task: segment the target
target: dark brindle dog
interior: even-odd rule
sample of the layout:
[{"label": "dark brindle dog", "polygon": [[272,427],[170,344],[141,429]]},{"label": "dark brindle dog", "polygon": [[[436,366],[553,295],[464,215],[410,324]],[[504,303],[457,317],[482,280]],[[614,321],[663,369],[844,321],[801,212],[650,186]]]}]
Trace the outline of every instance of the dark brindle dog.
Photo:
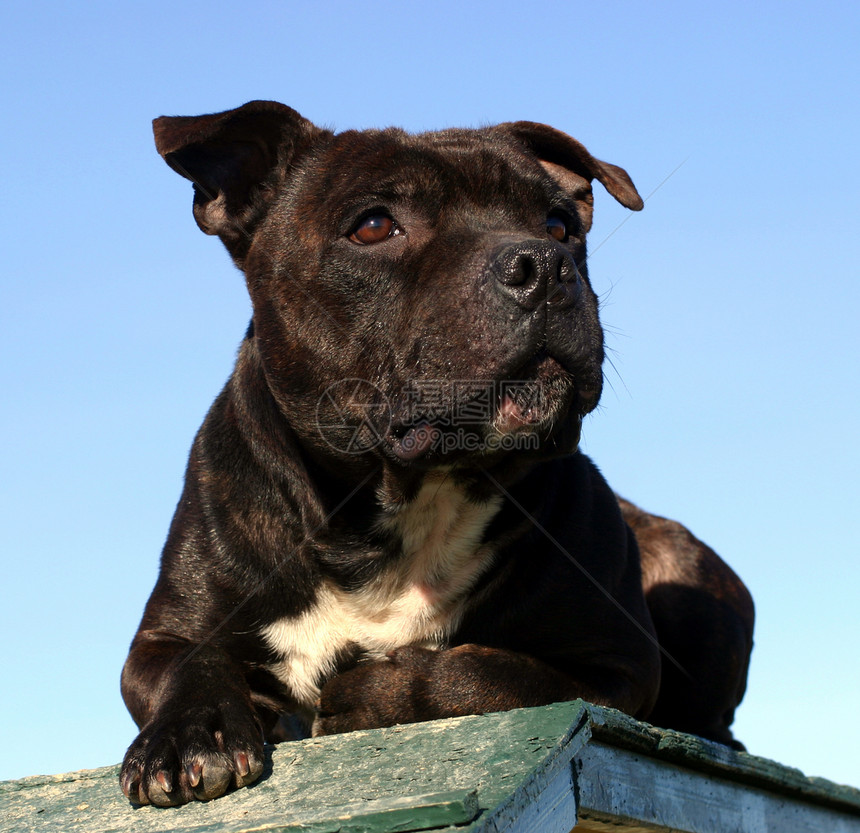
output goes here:
[{"label": "dark brindle dog", "polygon": [[637,211],[643,203],[624,170],[595,159],[577,141],[547,126],[526,122],[413,135],[396,130],[331,133],[278,103],[254,102],[223,114],[155,120],[156,147],[171,167],[194,184],[194,216],[204,232],[219,236],[246,278],[254,313],[232,376],[210,411],[192,447],[184,490],[164,550],[161,572],[123,672],[123,696],[141,731],[122,764],[121,787],[133,802],[166,805],[211,798],[260,777],[264,737],[278,737],[279,718],[291,713],[322,734],[583,698],[665,725],[734,745],[729,726],[744,689],[754,617],[748,591],[716,554],[678,525],[619,502],[589,459],[576,451],[582,417],[596,407],[601,390],[603,345],[596,300],[587,276],[585,238],[592,216],[591,181],[596,179],[624,206]]}]

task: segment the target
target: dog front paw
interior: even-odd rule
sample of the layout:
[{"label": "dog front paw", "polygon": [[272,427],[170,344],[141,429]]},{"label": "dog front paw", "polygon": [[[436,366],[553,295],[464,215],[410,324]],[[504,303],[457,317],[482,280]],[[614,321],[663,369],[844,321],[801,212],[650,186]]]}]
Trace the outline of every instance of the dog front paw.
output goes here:
[{"label": "dog front paw", "polygon": [[264,765],[262,734],[258,721],[246,708],[223,706],[157,717],[145,726],[126,753],[120,773],[121,789],[131,802],[142,805],[173,806],[196,800],[207,801],[223,794],[231,787],[240,787],[253,783],[261,776]]},{"label": "dog front paw", "polygon": [[312,732],[314,736],[344,733],[357,730],[378,728],[428,719],[421,694],[437,652],[417,647],[403,647],[390,652],[385,660],[363,663],[329,680],[322,689]]}]

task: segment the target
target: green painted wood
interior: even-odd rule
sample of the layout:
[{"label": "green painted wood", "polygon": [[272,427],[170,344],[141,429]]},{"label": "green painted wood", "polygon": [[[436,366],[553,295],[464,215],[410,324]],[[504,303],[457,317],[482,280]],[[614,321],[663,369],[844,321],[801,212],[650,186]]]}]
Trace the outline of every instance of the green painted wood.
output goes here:
[{"label": "green painted wood", "polygon": [[552,748],[496,807],[473,825],[474,833],[519,833],[524,830],[542,833],[566,833],[576,824],[576,790],[574,782],[573,758],[583,747],[589,736],[588,726],[590,718],[585,704],[578,701],[582,708],[572,715],[573,719]]},{"label": "green painted wood", "polygon": [[[576,702],[286,743],[268,748],[265,772],[257,784],[205,804],[197,803],[178,808],[132,807],[118,789],[118,767],[0,783],[0,833],[332,833],[402,833],[425,830],[467,831],[471,833],[567,833],[577,818],[577,795],[584,798],[581,829],[628,831],[667,829],[653,826],[670,820],[676,829],[714,831],[793,830],[794,819],[805,819],[803,830],[860,830],[860,791],[803,775],[797,770],[686,735],[650,727],[616,711]],[[748,826],[745,814],[768,820],[766,826]]]},{"label": "green painted wood", "polygon": [[521,787],[505,802],[474,825],[474,833],[568,833],[577,822],[577,792],[574,781],[573,768],[567,760],[563,765],[546,774],[542,773],[526,780]]},{"label": "green painted wood", "polygon": [[805,776],[799,769],[787,767],[765,758],[733,750],[723,745],[707,741],[698,737],[641,723],[617,710],[588,705],[588,733],[595,739],[609,745],[640,752],[650,757],[674,762],[685,768],[717,776],[752,787],[758,787],[773,793],[789,796],[854,814],[860,814],[860,790],[851,786],[836,784],[825,779]]},{"label": "green painted wood", "polygon": [[[422,802],[430,795],[452,792],[460,796],[474,791],[478,825],[530,778],[537,785],[542,766],[552,767],[561,749],[583,727],[587,713],[583,704],[578,701],[541,708],[476,716],[286,743],[267,749],[267,765],[259,782],[209,803],[196,803],[177,808],[133,807],[123,798],[118,785],[118,766],[58,776],[39,776],[0,784],[0,832],[5,833],[113,833],[251,833],[255,831],[346,831],[348,818],[391,812],[391,801]],[[438,808],[426,807],[426,815],[415,814],[413,830],[439,828]],[[450,826],[463,824],[453,818],[440,823]]]},{"label": "green painted wood", "polygon": [[747,784],[683,767],[671,761],[592,741],[578,754],[576,762],[579,799],[578,817],[589,830],[602,829],[614,831],[668,830],[690,833],[860,833],[860,816]]},{"label": "green painted wood", "polygon": [[263,829],[287,833],[405,833],[437,829],[466,824],[475,819],[479,812],[476,790],[451,792],[421,796],[402,796],[371,801],[338,808],[334,814],[329,810],[322,811],[321,815],[327,817],[316,821],[310,819],[294,824],[281,824]]}]

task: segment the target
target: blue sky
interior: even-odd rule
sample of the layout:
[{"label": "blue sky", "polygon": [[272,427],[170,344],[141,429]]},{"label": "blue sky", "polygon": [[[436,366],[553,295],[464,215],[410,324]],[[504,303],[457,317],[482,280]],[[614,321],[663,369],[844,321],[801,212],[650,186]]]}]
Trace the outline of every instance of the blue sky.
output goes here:
[{"label": "blue sky", "polygon": [[860,785],[858,545],[858,378],[860,285],[858,124],[860,7],[852,3],[511,2],[355,3],[36,3],[8,2],[0,13],[3,188],[0,217],[3,241],[0,355],[2,454],[0,629],[0,779],[116,763],[136,732],[119,696],[118,674],[152,585],[193,435],[228,374],[250,312],[242,282],[217,240],[201,235],[192,219],[190,186],[166,167],[153,149],[149,120],[158,115],[210,113],[258,98],[280,99],[316,122],[339,129],[397,124],[413,130],[525,119],[546,122],[577,137],[598,157],[626,167],[648,203],[634,216],[598,192],[590,267],[613,352],[602,406],[585,424],[585,446],[618,491],[651,510],[682,520],[726,558],[752,589],[759,614],[749,688],[735,727],[751,751],[835,780]]}]

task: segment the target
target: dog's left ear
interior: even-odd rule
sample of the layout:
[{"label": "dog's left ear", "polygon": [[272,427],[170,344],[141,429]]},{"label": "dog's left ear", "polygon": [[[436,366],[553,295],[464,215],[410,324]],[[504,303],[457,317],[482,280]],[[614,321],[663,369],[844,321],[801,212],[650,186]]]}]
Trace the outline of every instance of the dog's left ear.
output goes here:
[{"label": "dog's left ear", "polygon": [[635,211],[642,210],[644,203],[627,172],[618,166],[598,160],[579,142],[566,134],[547,125],[525,121],[500,124],[496,129],[502,130],[517,139],[529,149],[552,178],[557,181],[561,188],[572,195],[580,207],[580,215],[587,232],[591,227],[593,208],[593,197],[590,184],[593,179],[599,181],[614,198],[625,207]]},{"label": "dog's left ear", "polygon": [[219,236],[236,262],[240,266],[257,225],[268,209],[280,180],[295,164],[300,155],[320,138],[332,134],[315,126],[291,108],[277,102],[253,101],[235,109],[215,114],[187,117],[159,117],[153,123],[156,149],[171,168],[194,184],[194,218],[205,233]]}]

